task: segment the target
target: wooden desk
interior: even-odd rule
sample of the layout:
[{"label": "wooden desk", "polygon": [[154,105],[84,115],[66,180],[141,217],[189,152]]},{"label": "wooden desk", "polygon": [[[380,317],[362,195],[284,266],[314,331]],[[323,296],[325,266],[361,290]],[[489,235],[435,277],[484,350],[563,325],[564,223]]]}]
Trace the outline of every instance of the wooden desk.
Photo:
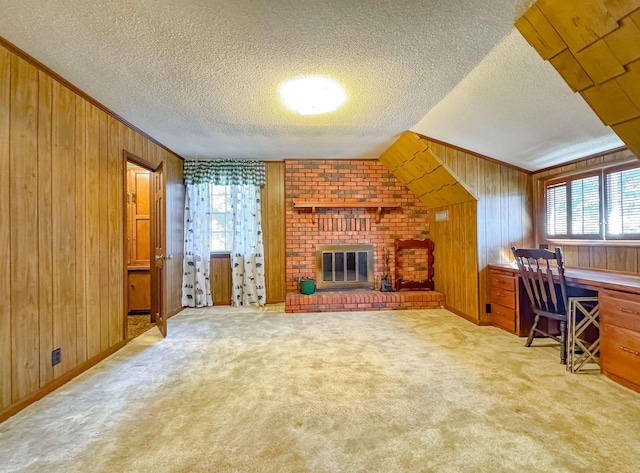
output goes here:
[{"label": "wooden desk", "polygon": [[[601,370],[608,377],[621,384],[640,392],[640,275],[576,268],[565,268],[565,277],[569,297],[582,296],[598,296],[600,307]],[[519,271],[507,264],[491,264],[489,268],[489,288],[491,307],[490,319],[492,324],[521,336],[527,336],[533,322],[533,317],[528,296],[519,277]]]}]

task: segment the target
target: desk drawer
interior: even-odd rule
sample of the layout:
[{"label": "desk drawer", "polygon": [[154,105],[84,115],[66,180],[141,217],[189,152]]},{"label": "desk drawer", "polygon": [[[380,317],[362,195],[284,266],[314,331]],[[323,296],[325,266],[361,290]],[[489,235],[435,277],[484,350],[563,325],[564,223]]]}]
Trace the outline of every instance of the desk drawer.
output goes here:
[{"label": "desk drawer", "polygon": [[603,290],[599,292],[600,315],[603,324],[609,324],[628,329],[633,331],[640,332],[640,296],[616,291]]},{"label": "desk drawer", "polygon": [[490,317],[491,323],[497,326],[507,330],[511,332],[515,332],[516,323],[515,316],[515,309],[508,308],[498,304],[492,304]]},{"label": "desk drawer", "polygon": [[610,373],[640,386],[640,333],[623,328],[617,327],[613,325],[603,324],[601,327],[602,332],[601,341],[601,358],[602,370],[606,373]]},{"label": "desk drawer", "polygon": [[501,288],[491,287],[490,294],[491,301],[492,305],[495,303],[511,309],[516,309],[516,293],[511,291],[506,290]]},{"label": "desk drawer", "polygon": [[514,292],[516,288],[516,284],[517,278],[507,274],[491,270],[490,273],[490,286],[507,290],[508,291]]}]

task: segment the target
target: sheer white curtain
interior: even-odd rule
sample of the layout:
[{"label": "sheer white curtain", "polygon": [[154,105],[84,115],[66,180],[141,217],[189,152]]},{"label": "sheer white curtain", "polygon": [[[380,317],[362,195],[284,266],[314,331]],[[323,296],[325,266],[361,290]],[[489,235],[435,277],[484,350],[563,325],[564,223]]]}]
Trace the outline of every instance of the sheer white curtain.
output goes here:
[{"label": "sheer white curtain", "polygon": [[204,307],[213,305],[210,287],[209,273],[210,263],[211,216],[210,209],[210,183],[187,183],[186,187],[184,225],[185,247],[182,295],[182,305],[188,307]]},{"label": "sheer white curtain", "polygon": [[233,216],[234,237],[231,258],[232,270],[233,302],[234,306],[263,306],[266,302],[264,267],[264,251],[261,220],[260,186],[251,184],[231,185],[231,196]]}]

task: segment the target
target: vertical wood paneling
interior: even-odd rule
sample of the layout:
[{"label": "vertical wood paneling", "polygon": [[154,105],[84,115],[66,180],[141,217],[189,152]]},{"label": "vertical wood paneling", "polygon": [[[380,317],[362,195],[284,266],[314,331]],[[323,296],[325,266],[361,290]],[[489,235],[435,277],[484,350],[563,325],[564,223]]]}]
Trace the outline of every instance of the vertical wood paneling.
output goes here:
[{"label": "vertical wood paneling", "polygon": [[265,166],[266,174],[266,184],[261,193],[261,205],[264,247],[265,251],[265,279],[267,303],[284,302],[286,295],[285,264],[285,192],[284,178],[285,168],[284,162],[266,162]]},{"label": "vertical wood paneling", "polygon": [[38,70],[27,62],[14,56],[11,64],[10,131],[10,162],[9,177],[10,187],[11,283],[12,383],[12,401],[17,401],[39,387],[39,325],[38,268],[38,217],[37,208],[38,204],[37,183],[38,121]]},{"label": "vertical wood paneling", "polygon": [[[479,298],[476,227],[476,202],[468,202],[433,210],[430,225],[430,237],[434,242],[435,247],[434,252],[435,289],[446,295],[446,306],[473,319],[478,319],[479,307]],[[442,209],[450,212],[448,221],[435,222],[434,214]]]},{"label": "vertical wood paneling", "polygon": [[100,199],[98,208],[99,216],[99,235],[100,247],[102,251],[99,268],[100,286],[100,290],[96,308],[100,313],[100,341],[101,351],[106,350],[109,346],[110,335],[109,334],[110,326],[109,315],[110,293],[112,290],[109,286],[109,274],[110,250],[108,210],[109,203],[108,148],[108,132],[106,116],[103,111],[99,111],[99,160],[98,164],[99,170],[99,176],[98,183]]},{"label": "vertical wood paneling", "polygon": [[[81,365],[85,361],[98,358],[122,340],[124,320],[123,185],[124,172],[121,136],[146,160],[167,163],[167,182],[171,187],[167,217],[169,246],[176,252],[168,267],[167,280],[176,286],[166,290],[171,296],[169,308],[174,312],[179,309],[182,269],[183,162],[126,127],[24,60],[0,46],[0,226],[0,349],[0,419],[4,418],[19,404],[51,388],[58,378]],[[51,367],[51,351],[61,348],[61,364]]]},{"label": "vertical wood paneling", "polygon": [[607,269],[607,251],[606,247],[589,247],[590,263],[590,267],[597,269]]},{"label": "vertical wood paneling", "polygon": [[615,247],[606,247],[606,255],[607,269],[611,270],[627,272],[638,272],[637,259],[637,248]]},{"label": "vertical wood paneling", "polygon": [[101,283],[100,270],[101,249],[100,244],[100,221],[101,217],[99,213],[100,197],[99,179],[100,173],[99,159],[100,151],[100,125],[99,110],[90,103],[86,111],[86,164],[85,168],[86,176],[86,202],[87,208],[85,238],[86,246],[86,259],[84,263],[84,269],[86,273],[86,290],[89,297],[89,309],[87,315],[87,351],[90,359],[101,352],[100,334],[101,324],[99,300]]},{"label": "vertical wood paneling", "polygon": [[75,119],[75,183],[76,187],[75,198],[76,205],[75,212],[75,245],[77,270],[75,273],[76,295],[76,363],[82,363],[87,360],[87,301],[85,264],[86,256],[86,168],[86,144],[85,140],[86,120],[86,100],[76,96]]},{"label": "vertical wood paneling", "polygon": [[108,156],[107,170],[108,180],[107,212],[108,220],[108,231],[109,251],[107,261],[106,275],[111,294],[108,300],[109,304],[107,315],[109,323],[109,345],[113,345],[124,338],[124,318],[119,315],[125,312],[124,303],[123,285],[121,281],[124,250],[123,249],[123,237],[125,230],[121,216],[122,209],[124,178],[124,160],[119,143],[119,134],[117,130],[117,122],[102,112],[100,116],[101,131],[108,139],[106,143]]},{"label": "vertical wood paneling", "polygon": [[[534,244],[532,217],[533,186],[531,176],[525,173],[425,139],[431,151],[452,166],[463,183],[477,197],[477,201],[433,210],[431,217],[430,234],[435,244],[435,288],[445,294],[447,307],[480,322],[488,322],[485,306],[488,301],[487,264],[499,262],[509,262],[512,258],[510,246],[529,246]],[[449,210],[449,222],[435,222],[435,213],[439,210]]]},{"label": "vertical wood paneling", "polygon": [[39,76],[38,152],[38,218],[39,294],[40,381],[41,387],[54,380],[54,373],[51,364],[51,353],[53,349],[53,270],[52,213],[52,150],[51,133],[53,80],[48,76],[40,71]]},{"label": "vertical wood paneling", "polygon": [[216,305],[231,305],[232,291],[232,276],[230,259],[230,255],[227,254],[223,255],[216,255],[210,259],[210,269],[211,289],[213,304]]},{"label": "vertical wood paneling", "polygon": [[61,348],[61,363],[54,367],[54,374],[56,378],[76,367],[76,334],[75,273],[76,269],[75,250],[75,173],[70,171],[75,169],[74,156],[75,94],[55,81],[53,87],[52,130],[52,177],[53,231],[53,312],[55,317],[53,334],[54,348]]},{"label": "vertical wood paneling", "polygon": [[12,345],[11,340],[11,277],[10,242],[11,238],[10,219],[10,182],[8,178],[10,171],[10,106],[11,72],[11,56],[7,50],[0,48],[0,176],[6,176],[0,179],[0,282],[0,298],[3,302],[0,306],[0,377],[3,381],[0,385],[0,410],[11,404],[12,377],[11,358]]}]

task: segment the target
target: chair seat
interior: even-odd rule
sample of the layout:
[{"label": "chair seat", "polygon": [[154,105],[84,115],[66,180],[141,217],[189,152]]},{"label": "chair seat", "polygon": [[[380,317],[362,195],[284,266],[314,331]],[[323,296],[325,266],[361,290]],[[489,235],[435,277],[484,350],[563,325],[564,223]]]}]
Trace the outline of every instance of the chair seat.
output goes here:
[{"label": "chair seat", "polygon": [[546,311],[538,309],[534,309],[534,314],[551,319],[561,321],[566,321],[568,320],[567,316],[568,315],[551,312]]}]

